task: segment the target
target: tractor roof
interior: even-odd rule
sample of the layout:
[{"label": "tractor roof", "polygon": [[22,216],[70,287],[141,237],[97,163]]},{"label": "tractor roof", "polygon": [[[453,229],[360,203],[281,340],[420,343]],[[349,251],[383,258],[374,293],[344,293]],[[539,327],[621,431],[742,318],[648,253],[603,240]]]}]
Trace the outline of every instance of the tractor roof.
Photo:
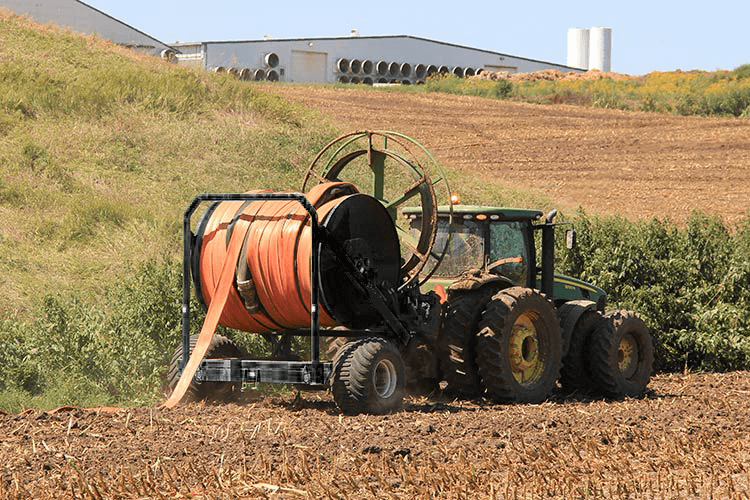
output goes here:
[{"label": "tractor roof", "polygon": [[[514,208],[468,205],[453,205],[452,209],[454,216],[475,216],[483,214],[495,220],[500,219],[510,219],[514,220],[523,219],[537,219],[543,216],[543,212],[538,210]],[[405,207],[403,210],[404,214],[408,216],[415,215],[421,215],[421,207]],[[438,216],[448,216],[450,208],[448,206],[438,206]]]}]

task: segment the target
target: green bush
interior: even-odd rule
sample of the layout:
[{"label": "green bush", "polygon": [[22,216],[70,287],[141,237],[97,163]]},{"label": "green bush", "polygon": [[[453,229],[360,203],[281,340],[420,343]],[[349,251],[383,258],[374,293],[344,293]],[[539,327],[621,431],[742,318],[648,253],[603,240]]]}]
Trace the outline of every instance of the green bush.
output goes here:
[{"label": "green bush", "polygon": [[[121,283],[113,284],[98,302],[47,295],[39,306],[38,320],[24,322],[10,318],[3,323],[0,340],[4,346],[0,359],[0,389],[14,394],[14,402],[22,391],[30,397],[44,395],[39,401],[47,407],[62,404],[80,404],[85,401],[97,404],[150,404],[158,397],[169,357],[177,344],[180,333],[181,287],[181,266],[168,262],[161,264],[148,262]],[[0,399],[0,407],[7,411],[19,410],[6,399]],[[61,395],[67,399],[58,400]]]},{"label": "green bush", "polygon": [[500,80],[495,84],[494,89],[494,97],[503,98],[509,96],[513,90],[513,85],[510,81],[506,80]]},{"label": "green bush", "polygon": [[[182,264],[165,258],[162,262],[149,261],[135,269],[122,269],[123,280],[112,284],[98,301],[91,301],[47,295],[38,307],[38,319],[31,322],[9,317],[0,324],[0,342],[4,347],[0,354],[0,411],[17,412],[30,405],[46,408],[69,404],[82,405],[134,405],[153,404],[162,397],[169,360],[181,340]],[[260,356],[268,356],[268,344],[257,335],[228,331],[220,326],[219,333],[231,336],[250,353]],[[191,332],[199,332],[206,313],[194,298],[191,303]]]},{"label": "green bush", "polygon": [[657,345],[658,368],[664,370],[681,370],[685,368],[703,370],[750,369],[750,217],[729,231],[719,219],[696,212],[688,220],[685,227],[677,227],[668,220],[659,221],[631,222],[621,218],[593,218],[581,212],[574,221],[578,235],[578,247],[571,251],[561,250],[561,266],[565,272],[596,284],[608,292],[610,307],[632,309],[641,314],[653,330]]},{"label": "green bush", "polygon": [[493,81],[487,80],[461,78],[453,74],[434,74],[427,78],[424,87],[427,92],[440,92],[461,95],[467,95],[491,98],[504,98],[510,95],[514,88],[512,83],[506,80]]},{"label": "green bush", "polygon": [[734,79],[741,80],[746,78],[750,78],[750,64],[743,64],[733,70],[731,74]]}]

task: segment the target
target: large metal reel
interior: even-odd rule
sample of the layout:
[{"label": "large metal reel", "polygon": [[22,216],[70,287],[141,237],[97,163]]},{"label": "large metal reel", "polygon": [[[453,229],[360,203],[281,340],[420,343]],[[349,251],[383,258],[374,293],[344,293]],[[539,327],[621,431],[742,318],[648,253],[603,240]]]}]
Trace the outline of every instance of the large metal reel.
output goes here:
[{"label": "large metal reel", "polygon": [[[447,206],[451,215],[450,191],[445,173],[429,152],[415,140],[400,133],[389,131],[358,131],[341,136],[325,146],[312,162],[304,179],[302,189],[305,193],[316,184],[331,181],[344,181],[353,183],[361,191],[377,198],[388,210],[396,225],[403,259],[400,274],[402,281],[400,289],[412,282],[424,271],[420,284],[425,282],[438,266],[449,246],[444,241],[440,252],[432,251],[438,230],[437,205]],[[410,222],[404,211],[421,211],[421,223],[416,227],[410,227]]]}]

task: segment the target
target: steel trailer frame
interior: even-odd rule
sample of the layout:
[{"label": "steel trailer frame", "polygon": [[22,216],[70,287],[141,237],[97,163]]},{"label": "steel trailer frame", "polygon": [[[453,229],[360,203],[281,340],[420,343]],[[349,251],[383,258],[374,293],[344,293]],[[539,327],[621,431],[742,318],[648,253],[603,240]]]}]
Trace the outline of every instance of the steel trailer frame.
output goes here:
[{"label": "steel trailer frame", "polygon": [[203,201],[282,201],[295,200],[303,206],[310,216],[311,228],[311,307],[310,339],[311,361],[277,361],[234,359],[203,359],[194,377],[194,381],[241,382],[256,383],[260,382],[295,383],[314,385],[322,385],[326,383],[332,371],[332,363],[320,361],[319,288],[319,265],[320,247],[323,237],[316,210],[306,197],[300,193],[246,193],[212,194],[204,193],[195,197],[184,213],[183,220],[183,286],[182,309],[182,347],[183,357],[180,364],[182,370],[190,356],[190,310],[192,245],[195,237],[191,230],[191,216]]},{"label": "steel trailer frame", "polygon": [[320,302],[320,254],[323,243],[330,248],[334,257],[353,280],[365,293],[384,321],[385,331],[343,331],[333,330],[327,331],[328,336],[355,337],[365,334],[382,336],[386,338],[395,338],[406,346],[416,333],[407,329],[389,305],[389,295],[366,278],[367,270],[359,268],[345,251],[342,244],[319,223],[316,209],[302,193],[246,193],[212,194],[203,193],[195,197],[184,213],[183,220],[183,289],[182,312],[182,346],[183,358],[179,362],[181,372],[190,356],[190,308],[192,251],[195,237],[191,230],[191,216],[203,201],[277,201],[294,200],[301,204],[310,215],[311,231],[311,321],[309,330],[287,330],[283,333],[300,336],[310,336],[311,359],[307,361],[292,361],[233,359],[203,359],[193,379],[197,381],[257,383],[261,382],[318,385],[327,385],[333,369],[333,362],[320,361],[320,326],[319,322]]}]

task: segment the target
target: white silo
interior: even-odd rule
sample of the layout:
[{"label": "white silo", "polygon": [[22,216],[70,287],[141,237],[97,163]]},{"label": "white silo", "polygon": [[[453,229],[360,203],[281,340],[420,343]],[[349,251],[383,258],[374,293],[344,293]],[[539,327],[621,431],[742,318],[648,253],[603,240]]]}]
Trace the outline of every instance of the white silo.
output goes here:
[{"label": "white silo", "polygon": [[589,69],[597,69],[608,73],[611,69],[612,28],[606,27],[591,27],[590,40]]},{"label": "white silo", "polygon": [[567,66],[582,69],[588,69],[589,65],[589,29],[583,28],[569,28],[567,35]]}]

